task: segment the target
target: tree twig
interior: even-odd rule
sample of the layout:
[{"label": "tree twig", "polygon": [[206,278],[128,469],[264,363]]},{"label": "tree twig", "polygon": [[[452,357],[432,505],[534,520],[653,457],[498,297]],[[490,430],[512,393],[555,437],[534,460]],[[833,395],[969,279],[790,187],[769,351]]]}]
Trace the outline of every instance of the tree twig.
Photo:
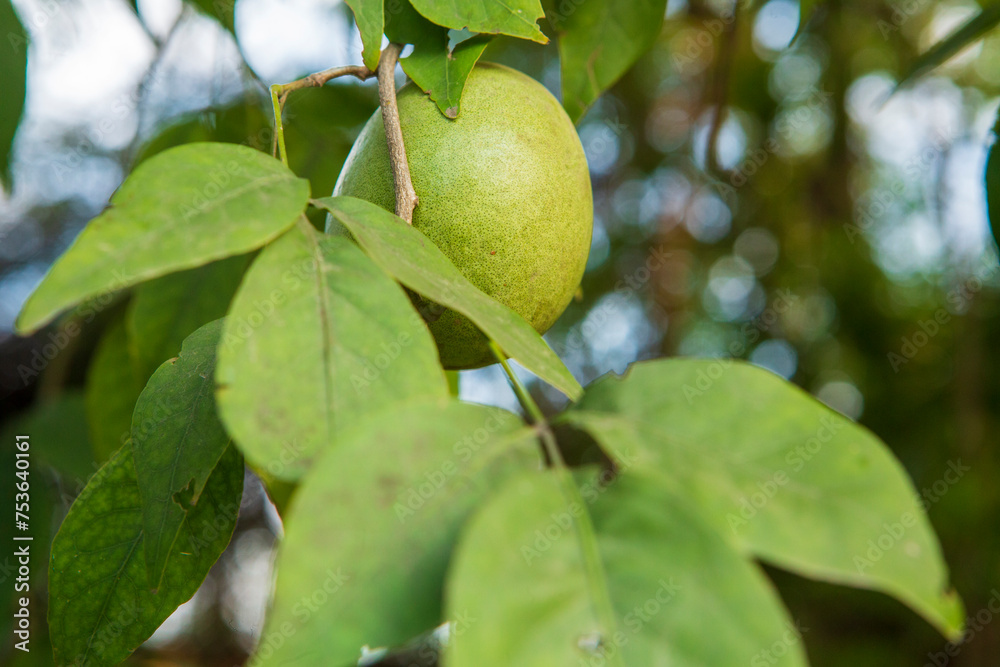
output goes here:
[{"label": "tree twig", "polygon": [[321,87],[334,78],[346,76],[353,76],[363,81],[376,75],[375,71],[369,70],[365,65],[352,65],[331,68],[312,74],[292,82],[280,85],[279,102],[283,106],[289,93],[298,90],[310,87]]},{"label": "tree twig", "polygon": [[334,78],[345,76],[353,76],[362,81],[376,75],[375,71],[369,70],[365,65],[353,65],[330,68],[285,84],[273,84],[269,89],[275,120],[275,129],[272,145],[272,156],[279,157],[287,165],[287,157],[285,151],[282,118],[282,111],[289,94],[294,91],[310,87],[321,87]]},{"label": "tree twig", "polygon": [[709,172],[719,173],[721,169],[717,158],[717,148],[718,140],[725,117],[726,105],[728,94],[730,74],[736,50],[737,34],[738,10],[738,1],[733,8],[732,18],[726,25],[725,29],[719,39],[720,43],[719,59],[713,82],[714,113],[708,136],[706,151],[706,167]]},{"label": "tree twig", "polygon": [[392,167],[395,193],[395,214],[412,225],[413,210],[419,202],[412,183],[400,123],[396,99],[395,76],[395,68],[403,45],[392,43],[381,54],[378,69],[378,82],[381,110]]}]

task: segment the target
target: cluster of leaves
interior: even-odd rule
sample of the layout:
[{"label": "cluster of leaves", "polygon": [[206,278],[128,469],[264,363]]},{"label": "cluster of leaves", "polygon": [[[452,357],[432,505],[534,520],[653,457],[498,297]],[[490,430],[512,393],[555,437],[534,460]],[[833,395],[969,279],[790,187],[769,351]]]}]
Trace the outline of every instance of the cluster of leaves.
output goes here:
[{"label": "cluster of leaves", "polygon": [[[734,362],[680,360],[639,363],[625,376],[603,378],[585,391],[524,319],[476,289],[420,232],[372,204],[349,198],[310,199],[310,185],[279,162],[248,147],[196,142],[157,154],[142,164],[54,267],[26,304],[17,324],[22,333],[38,329],[67,309],[131,289],[127,311],[104,336],[89,377],[88,397],[119,396],[87,407],[108,416],[91,435],[110,457],[75,501],[53,544],[50,574],[50,625],[57,663],[108,665],[122,661],[196,590],[232,535],[242,496],[244,459],[268,484],[286,520],[274,602],[254,664],[354,664],[362,645],[399,647],[451,620],[446,660],[450,665],[743,663],[770,649],[769,664],[804,665],[805,653],[786,611],[757,565],[757,559],[812,578],[883,591],[905,602],[948,636],[958,636],[963,616],[926,517],[901,467],[874,436],[767,372]],[[402,67],[450,117],[458,114],[462,83],[492,33],[543,41],[538,2],[399,2],[353,2],[370,68],[377,62],[381,36],[416,45]],[[438,361],[432,338],[405,290],[466,315],[507,355],[576,402],[551,424],[527,425],[513,413],[455,401]],[[663,1],[612,8],[611,2],[563,3],[546,14],[560,35],[565,105],[574,118],[631,65],[660,28]],[[350,232],[354,242],[318,231],[306,218],[307,207],[329,215]],[[562,465],[558,451],[592,439],[598,445],[573,468]],[[451,48],[448,29],[480,33]],[[297,489],[289,506],[279,494],[289,484]]]},{"label": "cluster of leaves", "polygon": [[[353,664],[362,645],[399,646],[449,619],[467,619],[450,644],[450,665],[569,664],[592,658],[625,664],[655,664],[667,659],[717,665],[738,662],[779,641],[791,621],[752,559],[758,557],[808,576],[881,590],[901,598],[947,634],[959,631],[961,603],[949,593],[936,541],[903,471],[875,437],[763,370],[706,361],[662,361],[636,365],[625,378],[604,378],[584,393],[559,360],[522,318],[473,287],[421,233],[373,204],[350,198],[309,199],[309,186],[276,160],[245,146],[200,143],[167,150],[142,164],[54,267],[26,304],[17,326],[32,332],[72,305],[135,285],[128,317],[138,360],[158,360],[177,332],[192,328],[176,357],[161,363],[139,394],[131,416],[130,438],[93,477],[71,508],[52,546],[49,623],[58,664],[114,664],[126,658],[200,583],[229,540],[240,507],[244,457],[265,479],[299,486],[287,512],[274,605],[259,648],[259,664]],[[402,286],[467,316],[505,353],[578,402],[555,423],[593,436],[609,459],[604,466],[546,467],[537,442],[548,426],[528,427],[512,413],[455,401],[439,366],[432,338]],[[330,213],[357,241],[318,232],[302,215],[308,204]],[[223,318],[205,304],[216,288],[233,298]],[[805,664],[804,650],[796,641],[782,657],[783,664]]]}]

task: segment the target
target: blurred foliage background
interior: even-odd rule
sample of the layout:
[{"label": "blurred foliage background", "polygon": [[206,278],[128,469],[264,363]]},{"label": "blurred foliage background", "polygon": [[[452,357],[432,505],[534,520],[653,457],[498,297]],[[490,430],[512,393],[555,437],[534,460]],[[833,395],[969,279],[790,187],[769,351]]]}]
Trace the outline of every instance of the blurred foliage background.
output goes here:
[{"label": "blurred foliage background", "polygon": [[[775,372],[878,433],[900,458],[920,490],[972,622],[968,641],[946,654],[946,643],[927,623],[885,596],[819,584],[769,570],[801,629],[814,666],[994,665],[1000,652],[1000,626],[988,604],[1000,598],[1000,460],[995,449],[1000,401],[1000,268],[987,221],[983,177],[1000,90],[1000,33],[988,35],[934,71],[892,93],[917,56],[979,10],[973,2],[913,0],[670,0],[658,43],[578,125],[596,189],[594,242],[579,297],[546,338],[583,383],[640,359],[678,355],[746,358]],[[15,4],[31,44],[5,39],[28,54],[27,99],[0,205],[0,431],[33,434],[33,526],[43,545],[101,456],[116,446],[122,410],[111,387],[145,383],[128,365],[128,334],[120,324],[128,293],[103,304],[73,330],[53,327],[25,340],[11,336],[12,321],[34,284],[139,161],[175,144],[205,140],[245,143],[269,152],[272,139],[266,86],[328,67],[360,62],[360,42],[347,6],[335,0],[237,0],[234,23],[211,18],[219,3],[170,0],[16,0]],[[260,633],[280,520],[253,480],[232,545],[202,587],[129,662],[146,665],[242,665]],[[377,104],[373,81],[296,92],[287,105],[286,133],[292,169],[311,179],[314,193],[329,194],[353,139]],[[560,75],[556,47],[496,38],[484,57],[526,71],[557,93]],[[51,664],[43,626],[45,558],[36,550],[32,653],[13,652],[8,613],[0,614],[0,663],[19,666]],[[498,368],[462,373],[462,398],[518,409]],[[558,394],[533,383],[535,397],[549,410],[562,408]],[[0,555],[3,606],[8,605],[13,573]],[[551,0],[549,10],[562,11],[580,0]],[[7,434],[0,455],[11,456]]]}]

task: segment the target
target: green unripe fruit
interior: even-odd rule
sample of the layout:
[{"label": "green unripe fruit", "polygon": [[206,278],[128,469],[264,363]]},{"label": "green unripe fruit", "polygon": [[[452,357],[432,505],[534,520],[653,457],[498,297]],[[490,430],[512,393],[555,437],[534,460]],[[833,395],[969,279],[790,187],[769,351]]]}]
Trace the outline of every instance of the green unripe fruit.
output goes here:
[{"label": "green unripe fruit", "polygon": [[[557,100],[539,83],[518,71],[485,62],[474,69],[466,82],[459,118],[448,120],[429,97],[410,83],[397,93],[400,121],[413,184],[419,199],[412,225],[428,236],[472,283],[525,318],[540,333],[547,331],[567,307],[582,278],[591,242],[593,214],[590,179],[584,152],[572,123]],[[391,167],[381,114],[377,111],[369,120],[352,149],[333,194],[359,197],[394,212],[395,198]],[[448,369],[475,368],[495,362],[484,337],[466,317],[446,309],[428,325],[437,342],[442,363]]]}]

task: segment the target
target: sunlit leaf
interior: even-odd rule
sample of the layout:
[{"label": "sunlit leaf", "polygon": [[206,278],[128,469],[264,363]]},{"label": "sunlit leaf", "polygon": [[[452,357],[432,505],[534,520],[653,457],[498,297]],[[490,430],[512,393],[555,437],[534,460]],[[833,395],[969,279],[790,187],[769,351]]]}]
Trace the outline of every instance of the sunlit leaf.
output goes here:
[{"label": "sunlit leaf", "polygon": [[[357,428],[318,458],[294,499],[278,561],[278,576],[274,602],[259,649],[260,665],[296,664],[302,667],[355,664],[361,646],[395,646],[442,623],[442,590],[445,571],[459,531],[467,516],[490,492],[514,474],[542,466],[536,435],[516,415],[500,410],[443,399],[429,403],[422,402],[394,411],[390,419],[376,417]],[[326,600],[310,614],[301,613],[302,600]],[[295,641],[277,642],[278,636],[294,632]]]},{"label": "sunlit leaf", "polygon": [[449,52],[447,31],[443,31],[436,36],[415,45],[413,54],[401,60],[401,65],[406,73],[438,106],[447,117],[455,118],[459,115],[461,97],[467,78],[488,44],[490,36],[481,35],[465,40]]},{"label": "sunlit leaf", "polygon": [[403,290],[348,240],[319,234],[303,221],[260,254],[247,273],[227,317],[217,364],[218,401],[223,422],[251,463],[278,478],[295,479],[307,470],[311,459],[336,441],[338,433],[366,414],[378,412],[398,402],[419,397],[447,396],[448,388],[429,332]]},{"label": "sunlit leaf", "polygon": [[949,589],[947,572],[938,543],[910,481],[892,454],[875,436],[768,371],[737,361],[675,359],[634,364],[624,377],[608,376],[590,386],[580,404],[567,413],[564,419],[587,430],[618,463],[658,474],[663,484],[692,501],[722,535],[748,553],[804,576],[886,592],[906,603],[951,638],[959,635],[963,617],[961,600]]},{"label": "sunlit leaf", "polygon": [[200,266],[211,261],[248,252],[264,244],[292,225],[301,213],[309,196],[308,182],[298,178],[276,159],[247,147],[228,144],[196,143],[170,149],[141,164],[112,197],[110,208],[89,223],[77,239],[57,261],[24,306],[16,325],[21,334],[36,330],[66,308],[89,297],[108,293],[172,272]]},{"label": "sunlit leaf", "polygon": [[477,33],[500,34],[523,38],[546,44],[547,38],[538,27],[537,22],[544,14],[539,0],[476,0],[472,2],[455,2],[451,0],[411,0],[413,7],[421,14],[435,24],[458,30],[465,29]]},{"label": "sunlit leaf", "polygon": [[117,665],[150,636],[175,609],[193,595],[229,541],[233,531],[241,500],[244,472],[241,456],[231,446],[211,477],[198,504],[188,514],[169,558],[160,591],[154,594],[147,585],[143,548],[142,502],[136,480],[131,447],[126,445],[94,476],[70,509],[53,543],[49,569],[49,623],[56,665]]},{"label": "sunlit leaf", "polygon": [[383,13],[383,0],[345,0],[354,13],[361,36],[363,47],[363,62],[371,70],[376,70],[379,61],[384,22]]},{"label": "sunlit leaf", "polygon": [[339,223],[346,227],[361,246],[381,268],[411,289],[438,303],[466,316],[503,350],[529,370],[573,399],[577,399],[583,390],[565,366],[531,326],[515,312],[491,298],[471,284],[439,249],[422,233],[399,218],[374,204],[352,197],[330,197],[313,201],[316,205],[328,210]]},{"label": "sunlit leaf", "polygon": [[150,588],[158,588],[185,522],[199,501],[208,480],[230,444],[230,440],[216,414],[213,376],[218,342],[222,331],[222,320],[216,320],[195,331],[184,342],[178,358],[164,363],[151,377],[136,402],[131,432],[134,463],[142,504],[145,560]]}]

